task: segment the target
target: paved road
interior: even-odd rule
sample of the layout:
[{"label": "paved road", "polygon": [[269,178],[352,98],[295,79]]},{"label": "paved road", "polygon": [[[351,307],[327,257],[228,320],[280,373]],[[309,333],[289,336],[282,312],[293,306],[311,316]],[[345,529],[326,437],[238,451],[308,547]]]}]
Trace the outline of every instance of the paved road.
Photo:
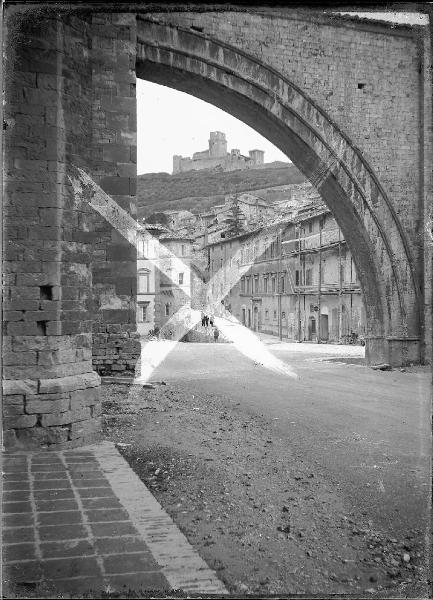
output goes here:
[{"label": "paved road", "polygon": [[274,420],[275,434],[281,439],[286,439],[293,449],[293,454],[318,469],[356,509],[367,514],[375,526],[392,535],[404,536],[413,530],[421,541],[428,524],[430,433],[430,375],[426,368],[381,372],[359,364],[338,364],[344,358],[361,360],[364,351],[363,347],[283,343],[270,336],[261,337],[272,354],[291,366],[298,376],[297,380],[265,369],[239,353],[232,344],[177,344],[152,374],[152,380],[164,380],[171,383],[192,382],[198,391],[224,394],[233,400],[233,410],[251,414],[259,414]]}]

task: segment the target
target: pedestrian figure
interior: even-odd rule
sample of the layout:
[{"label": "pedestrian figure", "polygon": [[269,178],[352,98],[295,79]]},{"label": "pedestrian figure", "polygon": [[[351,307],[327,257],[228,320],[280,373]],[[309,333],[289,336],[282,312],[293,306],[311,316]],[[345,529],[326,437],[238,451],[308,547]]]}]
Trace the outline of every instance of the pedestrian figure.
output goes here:
[{"label": "pedestrian figure", "polygon": [[214,333],[214,340],[216,344],[218,342],[219,332],[218,328],[216,327],[215,326]]},{"label": "pedestrian figure", "polygon": [[206,317],[203,311],[201,314],[201,323],[202,327],[204,327],[206,322]]},{"label": "pedestrian figure", "polygon": [[207,327],[209,323],[209,318],[206,314],[205,316],[205,326]]},{"label": "pedestrian figure", "polygon": [[212,316],[210,316],[209,321],[211,327],[215,326],[214,325],[214,317]]}]

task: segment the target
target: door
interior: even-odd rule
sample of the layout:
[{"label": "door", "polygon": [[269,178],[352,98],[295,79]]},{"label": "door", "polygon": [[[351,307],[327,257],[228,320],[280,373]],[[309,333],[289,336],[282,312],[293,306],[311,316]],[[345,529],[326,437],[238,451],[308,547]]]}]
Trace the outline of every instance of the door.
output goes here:
[{"label": "door", "polygon": [[315,318],[310,316],[309,318],[308,327],[308,341],[312,341],[315,340],[316,336],[316,320]]},{"label": "door", "polygon": [[328,315],[321,314],[320,317],[320,337],[321,341],[328,341],[329,337],[328,316]]},{"label": "door", "polygon": [[253,327],[254,331],[258,331],[259,327],[258,326],[258,308],[256,305],[253,310]]},{"label": "door", "polygon": [[248,312],[248,327],[251,328],[251,310],[249,307]]}]

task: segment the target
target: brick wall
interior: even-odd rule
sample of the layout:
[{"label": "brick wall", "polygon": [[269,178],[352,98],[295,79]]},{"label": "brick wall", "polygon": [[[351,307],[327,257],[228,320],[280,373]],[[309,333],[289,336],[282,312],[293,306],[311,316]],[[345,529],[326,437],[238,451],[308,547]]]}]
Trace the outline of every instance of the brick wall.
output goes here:
[{"label": "brick wall", "polygon": [[[92,17],[92,76],[93,94],[92,107],[93,159],[92,163],[94,180],[125,210],[136,218],[136,110],[135,87],[136,20],[134,14],[94,13]],[[133,372],[140,350],[136,335],[136,249],[101,218],[95,218],[95,230],[97,234],[93,249],[93,295],[94,301],[93,342],[93,362],[95,370],[102,375],[117,371]]]},{"label": "brick wall", "polygon": [[[136,148],[135,91],[135,15],[101,15],[64,11],[60,16],[49,8],[7,11],[9,40],[6,66],[5,145],[4,305],[3,374],[5,445],[22,448],[71,446],[95,440],[100,430],[99,375],[118,370],[133,372],[140,348],[135,333],[136,251],[82,199],[75,197],[68,176],[76,165],[81,167],[130,214],[135,215]],[[92,361],[92,325],[93,329],[93,366]]]},{"label": "brick wall", "polygon": [[68,446],[93,440],[99,429],[99,376],[91,370],[91,313],[90,292],[91,278],[88,230],[89,209],[76,204],[67,177],[67,166],[72,162],[83,166],[89,159],[89,103],[91,84],[91,70],[87,60],[90,44],[88,20],[66,15],[61,21],[48,11],[24,11],[8,11],[8,48],[5,72],[6,76],[4,194],[4,279],[3,398],[5,445],[28,448],[34,446]]}]

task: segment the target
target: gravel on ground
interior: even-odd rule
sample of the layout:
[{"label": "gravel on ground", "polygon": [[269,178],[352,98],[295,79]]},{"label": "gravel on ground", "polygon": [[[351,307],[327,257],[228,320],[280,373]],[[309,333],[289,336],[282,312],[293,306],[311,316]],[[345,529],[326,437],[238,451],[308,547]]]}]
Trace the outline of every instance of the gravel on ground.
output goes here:
[{"label": "gravel on ground", "polygon": [[425,595],[427,576],[421,548],[422,532],[412,531],[403,539],[396,539],[374,528],[367,512],[358,514],[339,491],[339,482],[324,478],[317,465],[308,463],[287,442],[279,438],[275,428],[275,420],[243,412],[241,404],[221,394],[196,394],[193,381],[173,386],[159,381],[152,390],[136,385],[102,385],[103,426],[104,436],[117,444],[118,449],[200,554],[233,594],[365,594],[380,597],[421,597]]}]

